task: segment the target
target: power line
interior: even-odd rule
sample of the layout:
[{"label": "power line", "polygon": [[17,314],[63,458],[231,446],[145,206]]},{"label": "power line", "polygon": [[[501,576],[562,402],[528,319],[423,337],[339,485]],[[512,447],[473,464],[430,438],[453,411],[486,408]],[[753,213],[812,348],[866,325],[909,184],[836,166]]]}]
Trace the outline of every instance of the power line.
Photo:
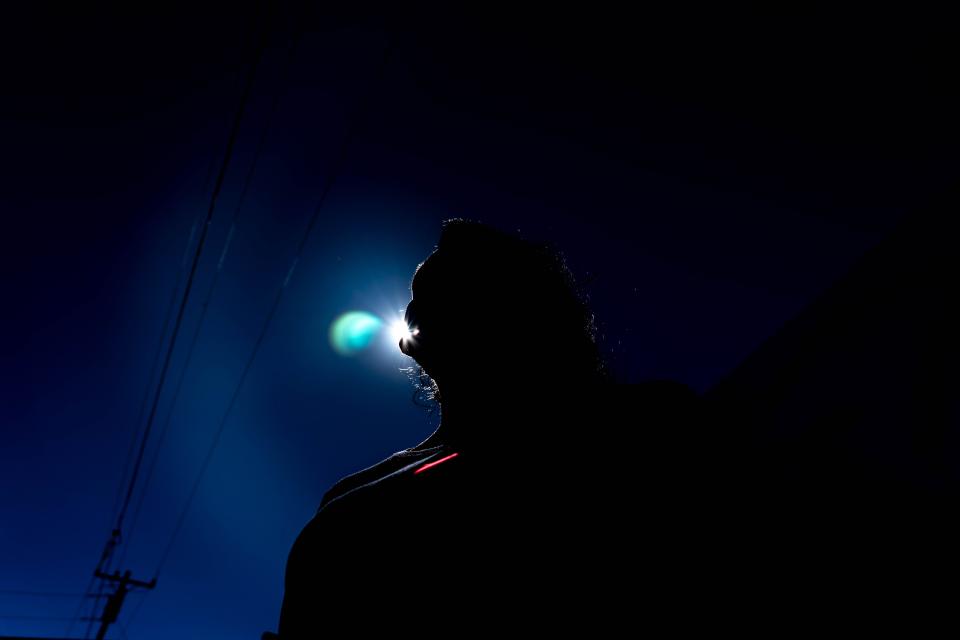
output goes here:
[{"label": "power line", "polygon": [[146,592],[137,592],[141,594],[141,596],[139,600],[128,617],[127,622],[119,625],[123,632],[123,635],[126,636],[128,628],[136,617],[146,598]]},{"label": "power line", "polygon": [[97,570],[95,575],[105,582],[114,583],[115,587],[104,607],[98,620],[100,624],[97,635],[95,640],[104,640],[105,636],[111,625],[117,622],[126,598],[138,589],[152,590],[156,585],[156,580],[147,581],[137,580],[131,577],[131,573],[128,569],[122,575],[116,570],[112,575]]},{"label": "power line", "polygon": [[[199,218],[191,227],[169,299],[149,374],[141,402],[136,423],[137,427],[132,434],[121,475],[121,479],[110,515],[110,523],[116,518],[121,499],[140,431],[139,427],[143,420],[151,389],[163,351],[164,340],[172,318],[181,279],[186,268],[190,247],[193,241],[199,221]],[[100,568],[109,568],[113,549],[119,541],[113,534],[105,547],[100,563]],[[214,166],[215,156],[211,156],[202,192],[206,192]],[[83,598],[90,597],[96,577],[92,575],[84,594],[77,596]],[[80,617],[85,600],[81,600],[74,617],[75,619]],[[72,631],[74,621],[65,632],[68,637]],[[97,596],[104,597],[102,583]],[[93,625],[88,625],[86,636],[88,636]]]},{"label": "power line", "polygon": [[[93,625],[96,620],[97,606],[99,599],[92,605],[88,616],[84,618],[88,623],[84,632],[83,638],[88,639],[92,632]],[[98,587],[97,595],[101,596],[105,595],[105,587],[102,581],[101,581]]]},{"label": "power line", "polygon": [[[198,218],[191,227],[170,295],[154,355],[140,405],[136,422],[137,427],[133,431],[125,457],[120,481],[111,511],[110,519],[111,523],[117,516],[128,474],[134,454],[140,431],[140,426],[143,421],[150,393],[163,351],[165,339],[176,305],[176,301],[181,279],[186,269],[190,251],[200,219]],[[120,541],[117,537],[120,532],[115,532],[105,546],[98,568],[109,568],[113,550]],[[217,154],[211,154],[207,166],[201,194],[206,194],[216,166]],[[85,600],[81,600],[73,621],[66,631],[66,636],[70,635],[76,619],[80,617]],[[92,575],[84,594],[78,597],[86,598],[90,596],[96,577]],[[105,597],[102,583],[97,596]],[[85,637],[89,635],[92,625],[89,625]]]},{"label": "power line", "polygon": [[[144,418],[151,388],[162,356],[165,339],[176,305],[176,300],[182,278],[187,266],[190,248],[195,237],[199,219],[192,224],[179,266],[164,316],[163,323],[140,406],[135,429],[126,454],[124,466],[111,514],[111,521],[117,517],[120,501],[123,496],[123,489],[132,462],[141,424]],[[119,542],[119,531],[115,530],[105,549],[105,555],[101,560],[100,567],[109,570],[114,548]],[[202,193],[206,193],[214,163],[212,156]],[[96,576],[92,575],[83,597],[90,597]],[[84,636],[88,638],[92,630],[94,617],[91,617]],[[102,581],[96,594],[98,598],[106,597]],[[75,616],[79,617],[85,601],[81,600]],[[67,636],[72,632],[73,623],[67,630]],[[95,602],[92,611],[96,610]]]},{"label": "power line", "polygon": [[[96,569],[94,573],[91,577],[86,588],[84,596],[80,601],[67,629],[65,635],[69,637],[77,621],[81,620],[86,597],[90,596],[96,579],[96,572],[100,570],[105,564],[109,564],[109,560],[118,541],[118,532],[114,530],[105,545]],[[103,586],[101,582],[99,591],[97,595],[103,595]],[[91,626],[89,624],[84,638],[89,636]],[[96,601],[92,607],[92,612],[96,610]],[[89,617],[84,619],[89,620]]]},{"label": "power line", "polygon": [[[158,579],[173,548],[210,463],[220,442],[230,416],[258,353],[264,341],[294,272],[302,257],[304,250],[329,194],[345,163],[350,144],[353,140],[364,111],[375,89],[387,66],[393,47],[392,42],[385,50],[380,67],[367,95],[362,97],[358,102],[354,119],[348,125],[347,130],[323,188],[318,202],[298,243],[289,269],[268,311],[267,315],[251,352],[245,363],[240,376],[192,486],[186,502],[177,519],[173,532],[161,556],[154,574],[154,579]],[[128,628],[140,608],[138,607],[128,621]]]},{"label": "power line", "polygon": [[[252,89],[259,64],[266,46],[269,24],[269,19],[264,21],[260,42],[256,47],[245,85],[229,136],[224,156],[211,197],[208,209],[201,231],[177,314],[143,434],[130,477],[129,483],[110,538],[107,542],[94,575],[99,574],[119,543],[123,522],[135,488],[152,427],[154,422],[168,371],[204,246],[210,227],[218,196],[222,188]],[[89,628],[85,637],[89,635]],[[101,594],[103,590],[101,581]]]},{"label": "power line", "polygon": [[[188,500],[178,519],[177,525],[154,575],[159,575],[182,525],[196,492],[223,434],[224,429],[248,374],[263,342],[292,276],[302,256],[305,247],[329,193],[345,162],[349,145],[355,133],[360,114],[350,125],[342,143],[336,162],[326,181],[318,203],[298,244],[289,270],[273,301],[250,355],[245,364],[213,440],[189,495]],[[385,55],[382,66],[386,66],[387,56]]]},{"label": "power line", "polygon": [[145,476],[119,562],[122,566],[130,547],[130,544],[136,529],[147,492],[153,477],[162,447],[165,441],[186,375],[192,360],[206,316],[226,260],[249,189],[255,175],[259,160],[266,145],[268,138],[299,43],[299,37],[295,36],[290,47],[283,72],[277,86],[261,135],[255,148],[254,155],[244,181],[214,275],[201,306],[201,311],[173,392],[166,418],[159,434],[156,446]]},{"label": "power line", "polygon": [[[123,493],[123,489],[138,439],[139,426],[143,420],[149,398],[149,394],[163,350],[164,339],[175,309],[176,299],[180,286],[180,281],[187,267],[190,248],[196,235],[197,228],[200,222],[199,216],[192,224],[176,276],[166,311],[164,315],[164,320],[142,400],[137,421],[138,428],[134,432],[125,459],[125,463],[110,519],[116,518]],[[209,187],[216,166],[217,154],[211,153],[208,163],[202,188],[200,192],[204,197]]]},{"label": "power line", "polygon": [[[113,506],[111,519],[116,518],[123,493],[123,488],[129,471],[139,434],[139,426],[142,422],[145,415],[150,393],[163,351],[163,347],[173,313],[176,308],[176,300],[181,278],[185,272],[189,255],[189,250],[195,236],[199,219],[192,225],[170,296],[164,315],[164,319],[157,345],[150,369],[150,372],[141,402],[137,420],[137,427],[131,440],[125,459],[125,464]],[[203,193],[208,189],[205,183]]]},{"label": "power line", "polygon": [[134,490],[146,447],[156,414],[163,388],[196,274],[211,223],[217,199],[222,188],[232,155],[233,148],[238,137],[243,115],[251,93],[256,73],[266,42],[266,28],[255,55],[232,127],[224,157],[211,198],[206,217],[204,221],[180,304],[151,407],[144,433],[133,469],[129,485],[114,529],[120,530]]}]

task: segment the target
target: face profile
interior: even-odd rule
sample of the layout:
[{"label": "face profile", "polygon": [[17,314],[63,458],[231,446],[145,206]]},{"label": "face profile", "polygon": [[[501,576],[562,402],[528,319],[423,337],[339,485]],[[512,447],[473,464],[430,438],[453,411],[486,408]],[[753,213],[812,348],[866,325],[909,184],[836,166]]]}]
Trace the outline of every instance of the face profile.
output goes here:
[{"label": "face profile", "polygon": [[409,334],[400,338],[399,347],[404,354],[413,358],[434,381],[444,378],[444,372],[449,369],[449,358],[463,352],[462,346],[458,345],[456,328],[461,332],[469,331],[469,319],[457,302],[455,274],[446,271],[442,253],[437,251],[417,268],[411,287],[412,299],[405,310],[404,319],[409,329]]},{"label": "face profile", "polygon": [[559,252],[546,245],[537,244],[473,221],[451,220],[445,224],[436,250],[417,268],[411,286],[412,297],[404,316],[411,333],[399,339],[399,350],[414,359],[441,389],[478,384],[486,377],[504,372],[523,379],[525,385],[585,382],[602,378],[604,373],[594,339],[593,318]]}]

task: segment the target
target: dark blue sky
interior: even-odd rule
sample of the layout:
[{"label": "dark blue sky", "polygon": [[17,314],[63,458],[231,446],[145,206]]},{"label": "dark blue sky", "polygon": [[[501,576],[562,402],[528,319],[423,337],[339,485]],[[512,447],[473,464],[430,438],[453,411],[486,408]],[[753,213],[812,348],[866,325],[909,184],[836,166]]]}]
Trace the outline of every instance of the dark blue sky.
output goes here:
[{"label": "dark blue sky", "polygon": [[[625,382],[668,377],[705,391],[827,287],[903,219],[956,177],[956,90],[945,71],[956,39],[949,32],[915,32],[890,22],[883,31],[844,17],[766,15],[761,28],[738,14],[701,28],[674,17],[550,16],[413,15],[373,17],[316,10],[305,18],[282,6],[277,13],[203,253],[155,428],[170,424],[136,531],[129,537],[124,568],[151,577],[330,171],[360,96],[373,92],[345,159],[156,588],[130,623],[142,596],[132,595],[121,618],[131,638],[252,637],[276,625],[288,548],[334,480],[425,437],[437,421],[412,403],[405,359],[385,342],[352,359],[329,348],[327,327],[343,311],[396,312],[406,304],[412,270],[431,251],[446,217],[469,217],[556,243],[588,286],[612,368]],[[16,595],[9,590],[83,593],[105,539],[168,305],[192,229],[209,205],[208,166],[219,167],[250,59],[250,12],[210,15],[171,12],[151,18],[49,11],[3,20],[2,188],[4,305],[0,359],[0,634],[63,636],[68,622],[12,617],[71,617],[77,598]],[[171,394],[224,245],[243,182],[278,91],[278,107],[176,406]],[[496,317],[490,326],[520,321],[530,332],[551,319]],[[301,40],[287,74],[288,47],[297,31]],[[395,47],[378,79],[383,52],[390,41]]]}]

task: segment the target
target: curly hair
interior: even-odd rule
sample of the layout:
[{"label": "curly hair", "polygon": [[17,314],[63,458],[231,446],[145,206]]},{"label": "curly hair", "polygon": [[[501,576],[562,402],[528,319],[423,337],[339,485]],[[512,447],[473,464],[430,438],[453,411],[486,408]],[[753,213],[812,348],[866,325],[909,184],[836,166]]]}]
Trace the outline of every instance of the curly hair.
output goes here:
[{"label": "curly hair", "polygon": [[[457,218],[445,221],[434,256],[442,256],[442,273],[431,275],[432,281],[440,280],[444,292],[443,305],[463,324],[487,322],[485,318],[474,320],[478,303],[488,305],[501,315],[496,336],[496,347],[491,347],[490,355],[523,369],[536,371],[536,379],[553,380],[561,379],[569,383],[596,383],[609,381],[609,372],[597,346],[595,318],[589,307],[587,294],[577,282],[561,252],[549,243],[531,241],[481,223]],[[440,396],[437,384],[417,365],[407,370],[416,385],[413,402],[435,409]]]}]

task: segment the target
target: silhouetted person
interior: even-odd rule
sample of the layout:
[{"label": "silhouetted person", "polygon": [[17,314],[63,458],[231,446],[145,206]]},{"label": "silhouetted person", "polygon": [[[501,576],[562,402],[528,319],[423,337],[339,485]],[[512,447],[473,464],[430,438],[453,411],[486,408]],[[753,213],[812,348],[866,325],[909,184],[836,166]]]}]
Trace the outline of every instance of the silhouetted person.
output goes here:
[{"label": "silhouetted person", "polygon": [[[629,611],[634,595],[612,587],[603,577],[611,570],[630,572],[645,548],[639,534],[656,499],[639,495],[633,487],[648,481],[662,495],[683,475],[675,468],[652,477],[670,455],[661,447],[636,448],[638,437],[650,444],[671,431],[664,423],[679,422],[691,400],[687,389],[663,384],[625,394],[611,383],[597,349],[592,315],[559,252],[476,223],[454,220],[445,224],[437,249],[416,271],[406,318],[413,334],[398,346],[421,365],[441,410],[441,426],[425,441],[339,482],[328,491],[315,518],[303,529],[289,556],[279,633],[282,638],[317,637],[345,627],[352,634],[450,622],[467,631],[566,630],[616,624]],[[637,431],[636,415],[648,416],[643,431]],[[626,402],[631,415],[625,416],[616,408]]]}]

